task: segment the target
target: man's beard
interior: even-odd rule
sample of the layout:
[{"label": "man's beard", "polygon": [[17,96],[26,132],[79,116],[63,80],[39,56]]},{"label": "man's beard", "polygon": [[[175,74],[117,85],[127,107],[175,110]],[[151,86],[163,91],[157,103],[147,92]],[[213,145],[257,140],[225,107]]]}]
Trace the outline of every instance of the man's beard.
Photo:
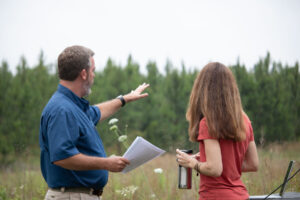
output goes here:
[{"label": "man's beard", "polygon": [[87,97],[88,96],[92,93],[91,86],[92,88],[93,82],[88,79],[86,82],[86,84],[85,82],[83,86],[84,90],[84,95],[83,96]]}]

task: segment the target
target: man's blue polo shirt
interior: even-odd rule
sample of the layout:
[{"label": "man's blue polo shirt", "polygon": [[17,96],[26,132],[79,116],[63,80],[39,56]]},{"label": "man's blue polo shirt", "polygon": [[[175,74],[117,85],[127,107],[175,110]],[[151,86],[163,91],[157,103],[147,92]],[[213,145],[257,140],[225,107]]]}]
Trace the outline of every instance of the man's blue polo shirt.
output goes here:
[{"label": "man's blue polo shirt", "polygon": [[57,91],[53,95],[44,109],[41,117],[40,128],[40,135],[39,135],[41,154],[41,168],[43,176],[49,187],[53,188],[64,187],[85,187],[97,189],[102,188],[106,185],[108,178],[108,171],[104,170],[89,170],[83,171],[67,170],[52,163],[59,160],[65,159],[80,153],[91,156],[106,157],[106,154],[101,140],[95,127],[101,116],[100,110],[95,106],[90,106],[88,101],[82,98],[80,98],[67,88],[59,84]]}]

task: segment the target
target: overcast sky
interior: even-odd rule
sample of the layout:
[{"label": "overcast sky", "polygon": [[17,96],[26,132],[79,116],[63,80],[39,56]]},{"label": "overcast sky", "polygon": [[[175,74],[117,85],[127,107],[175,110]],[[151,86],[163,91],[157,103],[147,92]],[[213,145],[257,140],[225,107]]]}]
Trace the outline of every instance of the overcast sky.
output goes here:
[{"label": "overcast sky", "polygon": [[0,0],[0,61],[5,60],[9,63],[11,72],[15,72],[15,68],[20,59],[21,55],[25,56],[30,66],[37,64],[37,59],[40,51],[43,50],[46,58],[46,63],[56,63],[57,56],[65,47],[76,44],[87,46],[96,52],[95,59],[98,70],[103,69],[109,56],[118,64],[125,65],[129,54],[133,56],[134,60],[141,65],[142,72],[149,60],[156,62],[162,73],[167,60],[171,61],[175,67],[181,68],[181,62],[188,68],[202,68],[208,61],[219,61],[226,65],[235,64],[238,57],[248,68],[252,68],[254,64],[269,51],[273,60],[293,65],[296,61],[300,61],[300,0],[250,0],[246,1],[240,0],[233,1],[209,0],[205,1],[197,0],[151,0],[147,1],[141,0]]}]

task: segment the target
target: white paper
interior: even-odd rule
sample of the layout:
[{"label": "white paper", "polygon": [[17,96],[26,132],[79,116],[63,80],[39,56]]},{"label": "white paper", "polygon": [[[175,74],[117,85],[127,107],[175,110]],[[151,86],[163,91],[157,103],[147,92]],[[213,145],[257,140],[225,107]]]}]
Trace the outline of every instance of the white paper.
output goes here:
[{"label": "white paper", "polygon": [[127,150],[123,156],[125,158],[129,160],[130,164],[125,167],[122,172],[126,173],[151,160],[165,153],[165,151],[157,147],[146,140],[139,136],[138,136]]}]

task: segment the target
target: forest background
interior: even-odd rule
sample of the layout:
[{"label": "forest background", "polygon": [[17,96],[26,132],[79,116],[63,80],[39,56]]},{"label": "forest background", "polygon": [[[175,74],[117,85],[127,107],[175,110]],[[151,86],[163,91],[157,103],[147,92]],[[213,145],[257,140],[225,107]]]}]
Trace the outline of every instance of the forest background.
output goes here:
[{"label": "forest background", "polygon": [[[171,62],[166,62],[164,73],[160,73],[155,62],[149,62],[146,67],[147,74],[141,74],[139,64],[135,62],[132,56],[128,56],[126,66],[121,66],[108,59],[106,65],[102,71],[96,71],[95,81],[92,89],[92,93],[87,99],[93,104],[112,99],[121,94],[126,94],[143,82],[150,83],[151,87],[147,89],[150,97],[131,104],[127,104],[125,109],[121,109],[114,117],[119,119],[118,127],[121,131],[127,129],[129,140],[133,141],[136,136],[141,136],[168,152],[174,153],[175,148],[187,148],[198,149],[197,144],[190,143],[188,139],[188,125],[185,115],[194,79],[203,66],[193,70],[187,70],[183,64],[180,70],[176,69]],[[265,57],[260,59],[252,68],[246,68],[238,59],[235,65],[229,66],[234,74],[240,90],[244,110],[251,119],[257,145],[262,146],[271,142],[300,141],[300,85],[299,66],[298,62],[290,66],[277,62],[273,62],[268,52]],[[45,63],[42,51],[37,66],[28,66],[24,56],[20,60],[16,74],[12,74],[9,70],[8,63],[3,61],[0,67],[0,160],[2,167],[11,163],[17,158],[29,152],[34,155],[39,155],[39,125],[41,112],[51,96],[57,88],[58,80],[56,66]],[[107,150],[119,155],[123,150],[113,134],[109,130],[108,119],[97,126],[99,133]]]}]

